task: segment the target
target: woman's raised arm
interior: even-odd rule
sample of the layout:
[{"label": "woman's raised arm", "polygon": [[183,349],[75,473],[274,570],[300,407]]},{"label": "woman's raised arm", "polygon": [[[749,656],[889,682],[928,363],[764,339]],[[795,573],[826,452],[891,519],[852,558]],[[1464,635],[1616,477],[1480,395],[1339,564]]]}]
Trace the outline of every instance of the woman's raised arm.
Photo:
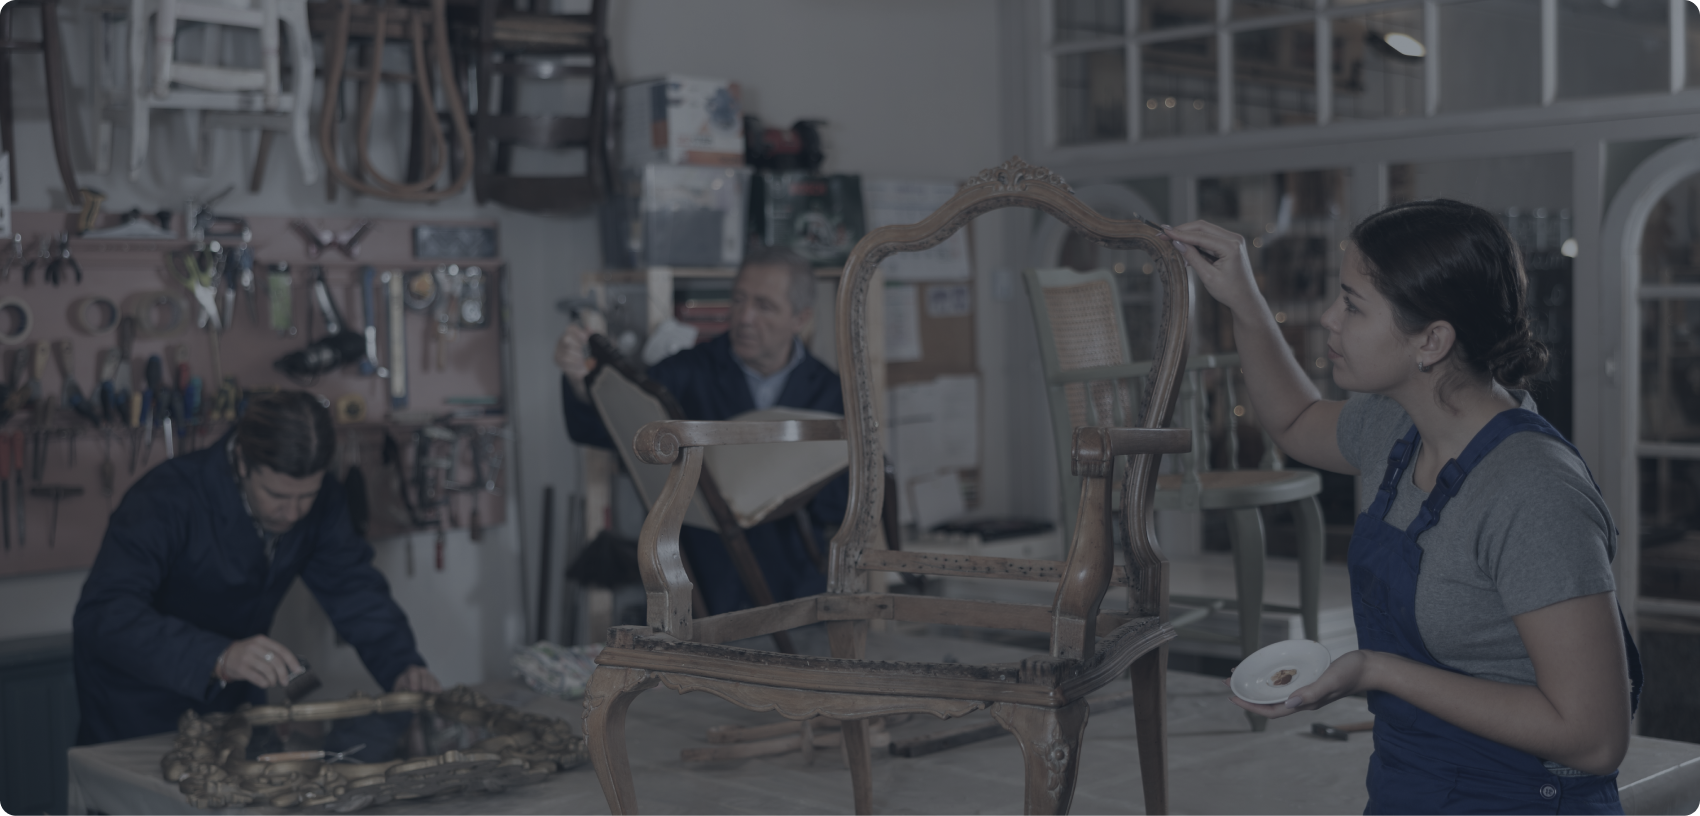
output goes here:
[{"label": "woman's raised arm", "polygon": [[[1205,221],[1164,228],[1209,293],[1233,312],[1235,340],[1252,405],[1263,428],[1280,448],[1299,462],[1330,471],[1356,475],[1357,469],[1341,454],[1335,433],[1344,402],[1323,399],[1315,385],[1309,380],[1282,336],[1265,299],[1256,286],[1242,236]],[[1201,250],[1217,259],[1212,262]]]}]

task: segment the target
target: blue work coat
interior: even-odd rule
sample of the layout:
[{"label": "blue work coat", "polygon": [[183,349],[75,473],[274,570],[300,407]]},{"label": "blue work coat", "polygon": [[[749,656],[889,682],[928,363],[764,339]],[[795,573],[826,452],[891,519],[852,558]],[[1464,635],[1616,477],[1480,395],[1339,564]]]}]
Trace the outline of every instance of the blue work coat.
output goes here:
[{"label": "blue work coat", "polygon": [[[729,333],[658,362],[648,373],[678,400],[688,420],[725,420],[756,409],[744,372],[732,355]],[[809,557],[796,520],[784,517],[746,530],[746,537],[777,602],[824,592],[825,577]],[[687,525],[681,531],[681,546],[695,573],[710,615],[752,606],[719,534]],[[775,405],[843,414],[844,410],[839,376],[804,350],[805,358],[789,375]],[[594,406],[578,399],[564,376],[562,386],[565,419],[570,438],[581,444],[609,448],[615,445]],[[807,505],[818,547],[824,552],[846,509],[848,486],[847,474],[828,483]],[[618,443],[629,446],[631,439]]]},{"label": "blue work coat", "polygon": [[226,449],[228,435],[210,447],[169,460],[144,475],[127,492],[113,515],[74,614],[74,669],[80,709],[78,744],[98,743],[175,730],[182,711],[228,711],[245,702],[264,703],[264,691],[242,680],[222,687],[212,674],[218,658],[233,641],[268,633],[283,596],[298,575],[311,590],[344,640],[353,645],[378,684],[387,690],[408,665],[424,665],[404,612],[392,600],[386,578],[372,565],[373,549],[352,529],[342,483],[329,473],[308,514],[275,541],[275,558],[268,565],[257,525],[246,509]]}]

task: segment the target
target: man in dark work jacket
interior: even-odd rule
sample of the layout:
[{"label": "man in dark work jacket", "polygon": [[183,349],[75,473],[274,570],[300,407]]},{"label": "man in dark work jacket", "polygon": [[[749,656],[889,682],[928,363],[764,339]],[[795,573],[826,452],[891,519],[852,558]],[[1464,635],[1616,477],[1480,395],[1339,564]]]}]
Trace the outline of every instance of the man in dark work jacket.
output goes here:
[{"label": "man in dark work jacket", "polygon": [[[806,350],[798,335],[812,317],[813,285],[812,266],[788,250],[752,246],[734,283],[731,329],[727,333],[656,363],[648,373],[677,398],[687,418],[694,420],[725,420],[746,412],[778,406],[844,413],[839,377]],[[825,578],[809,555],[796,520],[788,517],[753,527],[745,534],[776,602],[816,594],[825,590]],[[562,370],[564,410],[569,437],[582,444],[610,448],[616,445],[584,391],[588,331],[575,323],[560,337],[555,360]],[[681,531],[681,547],[694,570],[710,615],[752,606],[719,534],[687,525]],[[829,482],[806,506],[821,548],[844,516],[848,486],[847,475]]]},{"label": "man in dark work jacket", "polygon": [[174,731],[182,711],[229,711],[245,702],[264,703],[264,688],[285,683],[301,666],[289,649],[266,636],[285,591],[299,575],[383,689],[435,691],[439,686],[419,655],[406,616],[392,600],[386,580],[372,565],[373,549],[352,529],[342,483],[326,472],[334,454],[335,436],[329,413],[310,393],[288,390],[252,401],[235,429],[208,448],[171,459],[147,473],[127,493],[114,513],[74,614],[74,669],[80,708],[79,745]]}]

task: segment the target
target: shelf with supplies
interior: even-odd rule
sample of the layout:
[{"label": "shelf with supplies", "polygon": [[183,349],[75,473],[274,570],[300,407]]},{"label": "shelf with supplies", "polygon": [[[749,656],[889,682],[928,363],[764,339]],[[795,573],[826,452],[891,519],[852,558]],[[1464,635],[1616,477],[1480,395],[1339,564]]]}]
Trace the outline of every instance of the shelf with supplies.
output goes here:
[{"label": "shelf with supplies", "polygon": [[[603,270],[593,273],[593,278],[601,280],[614,281],[642,282],[649,280],[652,275],[664,274],[673,279],[730,279],[736,276],[738,267],[694,267],[656,266],[639,269],[615,269]],[[837,266],[819,266],[814,268],[815,278],[836,280],[841,277],[842,268]]]},{"label": "shelf with supplies", "polygon": [[[171,396],[174,454],[204,448],[224,435],[244,398],[274,388],[303,388],[325,400],[338,424],[339,450],[333,472],[346,479],[354,466],[361,468],[371,540],[447,526],[481,532],[505,523],[503,464],[508,457],[504,350],[504,263],[495,253],[494,225],[378,220],[211,217],[205,243],[168,239],[62,237],[76,231],[76,213],[13,212],[15,240],[0,259],[0,354],[8,393],[0,449],[11,455],[0,471],[12,483],[0,503],[0,576],[83,568],[93,562],[111,512],[130,485],[167,456],[163,417],[140,422],[139,403],[120,396],[161,391]],[[490,257],[462,258],[415,257],[416,247],[481,247]],[[443,244],[442,233],[459,229],[488,240]],[[121,355],[118,329],[128,317],[135,332],[129,348]],[[331,302],[341,333],[331,333],[321,301]],[[44,274],[52,259],[61,259],[56,286]],[[245,256],[237,226],[248,230]]]},{"label": "shelf with supplies", "polygon": [[[675,318],[681,287],[689,287],[694,282],[725,281],[728,289],[737,272],[736,267],[687,267],[654,266],[640,269],[603,270],[587,275],[581,285],[581,297],[576,306],[595,306],[608,318],[609,332],[614,339],[629,331],[640,341],[667,320]],[[811,352],[833,370],[837,370],[835,321],[837,288],[843,269],[837,266],[817,266],[814,270],[816,281],[813,323],[804,339]],[[656,292],[667,292],[666,297],[652,297]],[[877,344],[871,351],[879,358]],[[714,334],[704,334],[701,340],[709,339]]]}]

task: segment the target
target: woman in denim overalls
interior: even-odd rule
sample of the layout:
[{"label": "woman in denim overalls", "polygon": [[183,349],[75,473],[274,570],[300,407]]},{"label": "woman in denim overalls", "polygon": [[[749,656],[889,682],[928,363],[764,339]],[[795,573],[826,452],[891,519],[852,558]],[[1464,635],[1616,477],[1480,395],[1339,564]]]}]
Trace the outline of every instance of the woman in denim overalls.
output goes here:
[{"label": "woman in denim overalls", "polygon": [[[1542,369],[1547,352],[1531,335],[1525,308],[1526,280],[1515,244],[1492,214],[1471,205],[1438,199],[1393,206],[1359,224],[1346,248],[1338,298],[1323,317],[1335,382],[1345,390],[1390,397],[1409,415],[1413,426],[1386,454],[1386,471],[1374,500],[1356,521],[1348,560],[1359,649],[1339,657],[1322,677],[1278,705],[1235,704],[1269,718],[1319,708],[1347,695],[1367,692],[1376,720],[1366,813],[1622,813],[1615,782],[1640,684],[1640,663],[1611,591],[1573,597],[1511,617],[1537,677],[1534,686],[1476,677],[1437,661],[1418,628],[1416,597],[1423,556],[1417,537],[1432,528],[1459,491],[1496,491],[1503,486],[1467,477],[1504,439],[1523,432],[1562,436],[1507,391]],[[1212,295],[1231,310],[1245,377],[1259,421],[1281,449],[1301,463],[1356,476],[1337,439],[1344,402],[1324,400],[1293,356],[1255,283],[1242,237],[1203,221],[1165,230]],[[1402,483],[1430,491],[1412,524],[1401,530],[1384,519]]]}]

